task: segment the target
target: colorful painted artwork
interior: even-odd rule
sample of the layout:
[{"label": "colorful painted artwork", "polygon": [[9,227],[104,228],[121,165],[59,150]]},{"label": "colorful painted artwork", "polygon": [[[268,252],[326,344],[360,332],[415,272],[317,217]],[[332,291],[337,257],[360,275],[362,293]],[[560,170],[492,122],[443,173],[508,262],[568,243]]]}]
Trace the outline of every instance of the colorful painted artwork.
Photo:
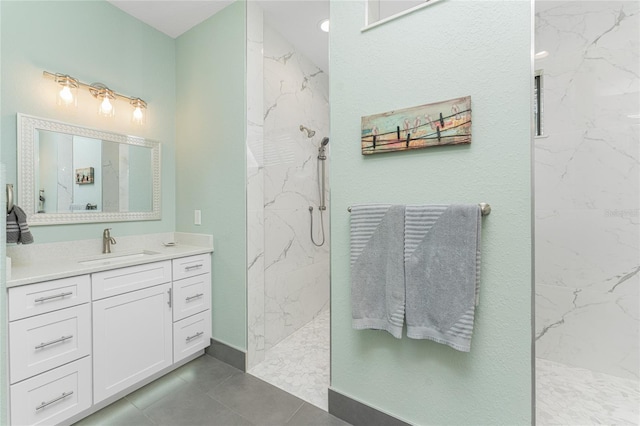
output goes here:
[{"label": "colorful painted artwork", "polygon": [[471,96],[460,98],[363,117],[361,121],[361,149],[363,155],[419,149],[435,146],[465,144],[471,144]]},{"label": "colorful painted artwork", "polygon": [[76,184],[94,184],[94,167],[89,167],[85,168],[76,169],[75,173],[76,177]]}]

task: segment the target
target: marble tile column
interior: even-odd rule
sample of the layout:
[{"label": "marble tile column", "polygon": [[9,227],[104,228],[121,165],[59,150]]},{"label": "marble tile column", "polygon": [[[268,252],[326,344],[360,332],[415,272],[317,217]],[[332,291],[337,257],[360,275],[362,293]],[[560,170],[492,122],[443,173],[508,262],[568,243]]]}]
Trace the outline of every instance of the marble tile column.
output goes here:
[{"label": "marble tile column", "polygon": [[263,361],[265,356],[264,291],[264,200],[263,118],[263,11],[257,2],[251,1],[247,3],[247,243],[248,327],[248,369]]},{"label": "marble tile column", "polygon": [[536,61],[536,69],[542,70],[544,90],[544,136],[535,139],[536,355],[541,358],[629,379],[639,380],[640,268],[640,70],[638,58],[640,35],[640,3],[629,1],[550,2],[536,1],[536,52],[546,51],[549,55]]}]

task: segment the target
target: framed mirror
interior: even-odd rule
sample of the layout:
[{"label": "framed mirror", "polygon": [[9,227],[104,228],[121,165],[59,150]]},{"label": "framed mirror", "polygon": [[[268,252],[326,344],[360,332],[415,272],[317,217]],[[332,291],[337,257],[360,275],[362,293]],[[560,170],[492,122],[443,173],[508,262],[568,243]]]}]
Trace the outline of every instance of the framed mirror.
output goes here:
[{"label": "framed mirror", "polygon": [[16,203],[25,211],[29,225],[46,225],[101,222],[157,220],[161,218],[161,196],[160,143],[147,139],[78,126],[53,120],[18,114],[17,118],[18,152],[18,198]]}]

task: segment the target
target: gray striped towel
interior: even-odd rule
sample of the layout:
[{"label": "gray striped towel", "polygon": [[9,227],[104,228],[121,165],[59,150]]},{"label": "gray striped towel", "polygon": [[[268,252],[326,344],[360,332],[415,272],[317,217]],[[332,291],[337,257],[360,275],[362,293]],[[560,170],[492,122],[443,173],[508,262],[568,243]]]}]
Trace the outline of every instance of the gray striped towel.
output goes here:
[{"label": "gray striped towel", "polygon": [[432,340],[449,346],[460,351],[469,352],[474,322],[474,314],[478,299],[480,262],[481,213],[478,204],[472,205],[406,205],[405,228],[405,271],[407,336],[411,338]]},{"label": "gray striped towel", "polygon": [[354,329],[370,329],[385,330],[397,338],[402,338],[405,299],[403,254],[404,216],[404,206],[384,204],[370,204],[368,205],[353,205],[351,212],[350,233],[352,325]]},{"label": "gray striped towel", "polygon": [[29,244],[35,242],[26,221],[27,216],[23,210],[18,206],[14,205],[11,211],[6,215],[6,243],[16,243]]}]

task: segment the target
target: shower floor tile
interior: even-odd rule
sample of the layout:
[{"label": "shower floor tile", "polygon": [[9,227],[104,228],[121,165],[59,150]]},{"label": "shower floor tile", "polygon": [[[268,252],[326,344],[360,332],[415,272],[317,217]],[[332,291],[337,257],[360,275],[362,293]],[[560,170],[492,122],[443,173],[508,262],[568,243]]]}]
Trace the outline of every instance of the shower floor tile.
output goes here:
[{"label": "shower floor tile", "polygon": [[640,425],[640,382],[621,378],[580,368],[571,367],[558,363],[538,358],[536,362],[536,422],[537,426],[557,425]]},{"label": "shower floor tile", "polygon": [[330,318],[329,309],[319,314],[316,318],[266,352],[265,360],[251,369],[249,373],[302,399],[326,411],[328,406],[327,390],[329,386],[330,333],[329,328]]}]

